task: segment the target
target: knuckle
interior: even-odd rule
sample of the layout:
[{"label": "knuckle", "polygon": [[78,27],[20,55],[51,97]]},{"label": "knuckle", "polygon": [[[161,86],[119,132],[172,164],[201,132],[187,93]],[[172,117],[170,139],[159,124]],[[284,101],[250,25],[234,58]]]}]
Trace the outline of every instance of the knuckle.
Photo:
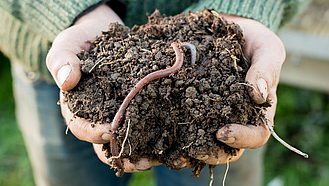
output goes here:
[{"label": "knuckle", "polygon": [[47,67],[50,71],[51,72],[52,72],[53,66],[53,59],[55,55],[54,54],[53,48],[51,48],[48,53],[46,57],[46,63]]}]

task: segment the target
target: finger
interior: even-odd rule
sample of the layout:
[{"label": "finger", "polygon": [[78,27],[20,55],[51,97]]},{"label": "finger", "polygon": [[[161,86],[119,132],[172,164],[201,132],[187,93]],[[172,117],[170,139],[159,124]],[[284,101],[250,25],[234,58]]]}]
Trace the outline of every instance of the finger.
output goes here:
[{"label": "finger", "polygon": [[228,162],[233,162],[239,159],[243,153],[244,151],[244,149],[242,149],[236,150],[236,154],[232,155],[229,154],[225,152],[225,150],[218,147],[215,147],[212,151],[210,155],[200,155],[195,158],[208,164],[215,165],[224,164]]},{"label": "finger", "polygon": [[123,159],[123,161],[125,172],[142,172],[146,171],[151,170],[152,166],[152,160],[150,160],[146,158],[142,158],[136,163],[132,163],[127,159]]},{"label": "finger", "polygon": [[76,21],[75,25],[61,32],[54,40],[51,49],[50,49],[46,59],[47,66],[57,84],[61,89],[66,91],[71,89],[76,86],[81,76],[80,67],[80,61],[76,55],[83,50],[89,50],[90,45],[87,41],[94,39],[96,35],[101,35],[101,31],[107,30],[109,22],[118,22],[122,24],[122,20],[118,17],[112,9],[105,5],[103,5],[83,16]]},{"label": "finger", "polygon": [[81,75],[80,66],[80,62],[76,55],[76,54],[71,51],[65,51],[54,48],[52,48],[49,52],[47,56],[47,64],[48,68],[52,75],[55,81],[59,88],[63,90],[69,90],[76,86],[80,79]]},{"label": "finger", "polygon": [[174,160],[173,161],[173,168],[175,169],[179,169],[177,170],[184,168],[192,168],[194,167],[191,163],[189,159],[183,158],[185,157],[180,156],[180,157]]},{"label": "finger", "polygon": [[247,73],[246,77],[246,81],[251,84],[255,88],[251,90],[250,94],[257,104],[261,104],[265,102],[269,92],[272,87],[276,87],[278,83],[281,67],[285,59],[286,55],[283,43],[282,42],[277,35],[270,30],[265,26],[259,22],[254,20],[245,18],[238,16],[223,14],[219,14],[228,20],[233,21],[239,25],[243,32],[245,41],[244,50],[246,57],[251,60],[251,66]]},{"label": "finger", "polygon": [[[254,149],[263,146],[268,140],[271,132],[267,128],[264,122],[260,118],[257,125],[250,125],[230,124],[225,126],[218,130],[216,135],[217,139],[226,144],[232,147],[237,148],[250,148]],[[274,125],[274,117],[276,108],[277,98],[276,93],[276,89],[277,88],[273,87],[268,94],[272,101],[272,107],[267,108],[265,116],[270,123],[273,128]]]},{"label": "finger", "polygon": [[[78,139],[89,142],[94,143],[101,144],[106,143],[110,141],[110,133],[111,125],[107,123],[101,124],[93,124],[89,121],[85,119],[78,117],[74,116],[74,115],[68,108],[66,103],[62,101],[61,102],[61,110],[62,114],[65,119],[67,125],[70,130]],[[61,95],[61,100],[63,100],[62,97],[62,92]]]},{"label": "finger", "polygon": [[[151,169],[152,167],[152,160],[150,160],[146,158],[141,158],[138,162],[134,164],[132,163],[127,159],[123,159],[124,168],[124,172],[143,172]],[[100,160],[104,163],[110,165],[110,163],[108,160],[108,159],[105,154],[105,151],[102,151],[102,145],[100,144],[93,144],[94,148],[95,151]]]},{"label": "finger", "polygon": [[245,50],[246,55],[251,59],[251,66],[247,73],[246,77],[246,81],[255,87],[250,93],[253,99],[259,104],[264,103],[266,99],[271,88],[276,87],[279,81],[279,77],[282,65],[285,59],[285,50],[283,45],[280,39],[272,32],[264,26],[260,24],[256,24],[254,28],[249,28],[245,30],[245,37],[246,41]]},{"label": "finger", "polygon": [[218,130],[216,135],[218,140],[234,148],[257,148],[263,146],[267,141],[270,135],[270,133],[267,129],[265,125],[262,123],[261,124],[257,126],[253,125],[249,125],[231,124],[225,126]]},{"label": "finger", "polygon": [[55,39],[50,50],[49,51],[47,56],[46,61],[47,66],[53,77],[58,86],[63,90],[69,90],[76,86],[79,81],[81,76],[80,67],[80,61],[77,55],[80,51],[84,50],[88,50],[91,45],[85,41],[92,40],[96,35],[100,35],[100,30],[105,30],[104,26],[97,26],[97,24],[91,29],[85,24],[73,26],[65,30],[58,35]]}]

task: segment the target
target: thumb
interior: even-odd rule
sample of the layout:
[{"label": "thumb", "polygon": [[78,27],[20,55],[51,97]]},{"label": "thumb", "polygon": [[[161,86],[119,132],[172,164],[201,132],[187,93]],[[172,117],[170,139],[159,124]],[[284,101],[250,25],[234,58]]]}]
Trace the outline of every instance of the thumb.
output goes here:
[{"label": "thumb", "polygon": [[107,30],[107,24],[102,24],[92,21],[88,21],[81,24],[75,25],[65,30],[58,34],[53,43],[51,48],[48,53],[46,60],[46,64],[56,83],[62,90],[66,91],[71,89],[75,87],[79,81],[81,76],[80,65],[80,61],[77,55],[80,51],[85,50],[89,50],[90,45],[87,41],[94,39],[94,37],[101,34],[101,30]]},{"label": "thumb", "polygon": [[55,48],[52,48],[49,52],[47,56],[47,66],[52,75],[53,76],[56,83],[62,90],[66,91],[71,89],[75,87],[79,81],[81,76],[80,66],[80,62],[78,58],[75,53],[69,50],[63,50]]},{"label": "thumb", "polygon": [[53,42],[52,47],[49,51],[46,59],[46,63],[48,68],[54,79],[57,84],[62,90],[67,91],[75,87],[79,81],[81,76],[80,65],[80,60],[76,55],[83,50],[89,50],[90,45],[87,41],[94,39],[96,35],[101,35],[101,30],[108,30],[108,24],[112,22],[117,22],[122,24],[121,20],[115,13],[112,9],[105,5],[101,5],[100,7],[78,19],[74,26],[72,26],[58,34]]}]

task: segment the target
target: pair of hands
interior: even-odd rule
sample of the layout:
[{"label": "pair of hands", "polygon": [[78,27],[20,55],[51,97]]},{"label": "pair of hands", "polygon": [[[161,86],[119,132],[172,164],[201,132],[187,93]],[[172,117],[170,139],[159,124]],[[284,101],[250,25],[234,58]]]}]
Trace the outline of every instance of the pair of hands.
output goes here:
[{"label": "pair of hands", "polygon": [[[246,76],[246,81],[256,87],[249,93],[255,101],[260,104],[265,102],[266,98],[270,98],[274,104],[268,109],[266,114],[273,127],[273,120],[275,112],[277,99],[276,96],[276,89],[282,64],[285,58],[285,52],[284,47],[280,39],[266,27],[260,23],[250,19],[222,14],[219,14],[229,21],[233,21],[239,24],[244,33],[245,43],[244,50],[246,57],[253,62]],[[63,91],[67,91],[75,87],[81,78],[80,61],[76,54],[83,50],[88,50],[91,44],[85,41],[92,40],[95,36],[100,35],[102,30],[108,30],[108,23],[115,22],[123,24],[122,20],[116,15],[112,9],[105,5],[103,5],[78,19],[74,25],[63,31],[56,37],[50,50],[47,56],[47,66],[57,84]],[[228,161],[233,162],[240,158],[245,148],[257,148],[263,146],[268,140],[270,133],[264,124],[257,126],[250,125],[246,126],[235,124],[227,125],[217,131],[217,139],[232,147],[241,149],[236,156],[231,157],[222,150],[213,151],[217,153],[209,156],[201,155],[197,158],[209,164],[223,164]],[[104,163],[108,163],[104,153],[101,149],[103,143],[109,143],[111,125],[107,123],[100,125],[91,126],[90,122],[82,118],[73,118],[73,114],[64,103],[61,94],[61,106],[62,114],[72,133],[79,139],[93,143],[95,151],[98,156]],[[147,170],[158,163],[155,161],[144,159],[135,164],[130,163],[127,159],[123,159],[125,172],[131,172]],[[180,162],[176,162],[184,168],[190,166],[183,158]]]}]

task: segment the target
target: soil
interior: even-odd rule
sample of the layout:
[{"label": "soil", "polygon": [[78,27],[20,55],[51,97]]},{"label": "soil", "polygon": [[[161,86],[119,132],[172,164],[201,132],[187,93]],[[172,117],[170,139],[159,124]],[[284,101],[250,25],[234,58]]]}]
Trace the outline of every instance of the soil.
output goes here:
[{"label": "soil", "polygon": [[[244,44],[243,33],[237,24],[228,22],[212,11],[205,10],[197,13],[180,14],[170,17],[160,14],[158,10],[148,16],[148,23],[140,26],[135,26],[131,29],[125,26],[115,23],[109,25],[109,29],[93,40],[90,50],[81,52],[78,56],[81,60],[82,77],[78,85],[72,90],[64,93],[65,99],[68,103],[69,108],[76,116],[88,119],[94,123],[111,123],[122,102],[137,82],[147,75],[155,71],[171,67],[175,62],[175,50],[170,46],[172,42],[182,43],[187,42],[193,44],[196,48],[197,53],[195,65],[191,65],[191,51],[181,46],[184,56],[183,67],[177,72],[166,77],[154,80],[144,86],[132,100],[128,106],[117,130],[112,132],[117,136],[115,144],[120,151],[129,122],[130,128],[121,158],[127,158],[132,162],[136,162],[142,157],[153,158],[166,165],[171,169],[180,169],[174,161],[182,157],[187,158],[197,170],[205,166],[204,162],[195,159],[198,154],[209,154],[216,146],[222,148],[229,154],[234,155],[240,149],[234,149],[216,140],[216,131],[227,124],[256,125],[260,115],[260,110],[267,105],[256,105],[248,94],[251,87],[245,81],[245,76],[250,64],[243,54],[242,48]],[[109,143],[102,147],[107,153],[108,159],[112,156]]]}]

